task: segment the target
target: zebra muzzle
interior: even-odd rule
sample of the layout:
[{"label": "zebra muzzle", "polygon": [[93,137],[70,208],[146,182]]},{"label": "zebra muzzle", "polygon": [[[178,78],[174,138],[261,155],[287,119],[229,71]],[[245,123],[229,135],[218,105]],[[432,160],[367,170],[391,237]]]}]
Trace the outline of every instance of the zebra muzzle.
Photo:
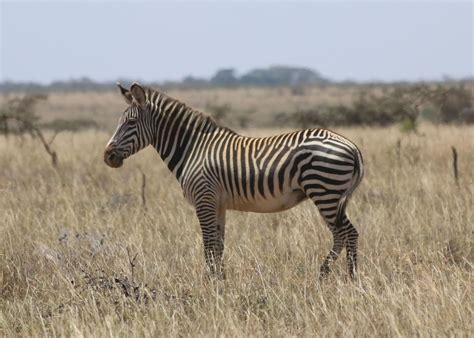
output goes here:
[{"label": "zebra muzzle", "polygon": [[114,168],[118,168],[122,166],[124,158],[118,152],[111,148],[107,148],[104,153],[104,162],[110,167]]}]

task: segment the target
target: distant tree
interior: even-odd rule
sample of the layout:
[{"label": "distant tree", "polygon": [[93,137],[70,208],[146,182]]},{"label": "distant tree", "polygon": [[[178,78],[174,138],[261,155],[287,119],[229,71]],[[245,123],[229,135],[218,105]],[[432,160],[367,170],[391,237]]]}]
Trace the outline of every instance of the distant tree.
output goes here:
[{"label": "distant tree", "polygon": [[194,77],[192,76],[185,76],[181,82],[182,85],[186,87],[188,86],[191,87],[203,87],[208,85],[209,83],[209,81],[207,79]]},{"label": "distant tree", "polygon": [[224,69],[218,70],[214,76],[210,79],[210,83],[213,85],[218,86],[231,86],[237,84],[237,79],[235,75],[235,70],[231,68],[227,69]]},{"label": "distant tree", "polygon": [[239,83],[249,85],[260,85],[271,86],[284,85],[293,86],[324,83],[328,81],[315,71],[307,68],[282,66],[274,66],[264,69],[256,69],[249,72],[241,77]]}]

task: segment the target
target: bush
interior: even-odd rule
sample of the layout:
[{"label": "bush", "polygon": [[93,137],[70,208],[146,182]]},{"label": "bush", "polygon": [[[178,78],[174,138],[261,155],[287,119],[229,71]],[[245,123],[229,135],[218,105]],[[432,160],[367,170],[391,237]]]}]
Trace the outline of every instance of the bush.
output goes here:
[{"label": "bush", "polygon": [[230,105],[228,104],[214,104],[208,103],[206,106],[206,111],[208,111],[216,121],[218,123],[222,123],[227,117],[231,111],[232,110]]},{"label": "bush", "polygon": [[281,113],[276,116],[275,123],[289,122],[300,128],[319,126],[323,127],[332,126],[364,125],[369,126],[385,126],[395,124],[399,124],[400,129],[405,132],[416,132],[419,119],[423,117],[435,122],[446,123],[474,123],[474,111],[470,92],[462,85],[454,87],[439,86],[435,89],[425,85],[405,85],[392,88],[384,87],[380,96],[362,89],[351,105],[332,105],[320,106],[295,112],[291,117]]},{"label": "bush", "polygon": [[405,132],[416,132],[417,130],[418,124],[417,126],[417,121],[409,118],[403,118],[399,123],[399,125],[400,131]]},{"label": "bush", "polygon": [[11,132],[19,135],[28,134],[33,138],[37,138],[42,144],[45,150],[51,158],[53,166],[57,166],[57,154],[51,147],[54,137],[48,142],[40,129],[38,124],[39,118],[35,112],[35,108],[38,102],[47,99],[47,96],[42,94],[29,94],[22,97],[16,97],[8,100],[4,106],[0,107],[0,134],[4,134],[8,136]]},{"label": "bush", "polygon": [[290,87],[290,91],[293,96],[305,96],[306,94],[306,90],[305,86],[301,85],[294,85]]},{"label": "bush", "polygon": [[459,121],[465,123],[471,124],[474,123],[474,105],[470,107],[462,109],[459,115]]},{"label": "bush", "polygon": [[39,102],[47,99],[47,96],[43,94],[29,94],[22,97],[15,97],[7,101],[0,109],[0,134],[8,135],[9,134],[19,134],[21,135],[27,133],[32,134],[33,127],[38,123],[39,119],[35,111],[36,106]]},{"label": "bush", "polygon": [[56,132],[65,131],[72,131],[74,132],[87,129],[97,129],[100,127],[96,121],[90,119],[86,119],[82,118],[82,119],[69,120],[61,119],[56,119],[50,122],[44,123],[41,125],[44,129],[48,129],[52,130]]},{"label": "bush", "polygon": [[438,116],[438,122],[443,123],[474,123],[473,108],[473,99],[470,92],[465,88],[464,83],[460,85],[447,88],[439,86],[432,91],[431,101],[432,103],[438,111],[437,118]]}]

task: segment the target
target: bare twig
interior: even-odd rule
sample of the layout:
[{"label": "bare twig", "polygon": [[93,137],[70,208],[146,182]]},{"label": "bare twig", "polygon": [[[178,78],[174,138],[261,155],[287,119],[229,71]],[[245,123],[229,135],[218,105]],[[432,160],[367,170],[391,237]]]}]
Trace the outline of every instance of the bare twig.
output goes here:
[{"label": "bare twig", "polygon": [[456,149],[453,145],[451,148],[452,149],[453,161],[453,168],[455,183],[458,188],[459,188],[459,183],[458,164],[458,154]]},{"label": "bare twig", "polygon": [[146,201],[146,175],[142,172],[141,171],[142,178],[141,193],[142,205],[145,211],[147,210]]},{"label": "bare twig", "polygon": [[55,131],[53,135],[50,139],[48,143],[48,145],[51,145],[55,139],[56,137],[59,133],[59,131]]},{"label": "bare twig", "polygon": [[396,150],[398,165],[400,165],[401,159],[401,140],[399,137],[397,140],[396,146]]},{"label": "bare twig", "polygon": [[39,138],[43,145],[46,151],[50,156],[52,161],[53,166],[56,167],[57,165],[57,153],[50,147],[50,143],[47,142],[42,133],[39,129],[34,126],[31,125],[30,127],[34,132],[38,138]]},{"label": "bare twig", "polygon": [[136,260],[138,253],[136,253],[132,259],[131,255],[130,250],[128,246],[127,249],[126,248],[129,263],[131,272],[131,277],[132,285],[134,282],[134,269],[136,265]]}]

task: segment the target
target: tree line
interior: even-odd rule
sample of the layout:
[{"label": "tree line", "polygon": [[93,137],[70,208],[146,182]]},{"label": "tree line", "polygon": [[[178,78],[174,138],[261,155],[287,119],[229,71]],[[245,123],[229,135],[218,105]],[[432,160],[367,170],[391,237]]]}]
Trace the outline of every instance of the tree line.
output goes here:
[{"label": "tree line", "polygon": [[[187,76],[179,81],[168,81],[149,83],[152,86],[185,88],[216,87],[255,86],[298,86],[330,83],[331,81],[323,76],[318,72],[309,68],[301,67],[279,66],[270,66],[272,67],[254,69],[239,76],[234,68],[219,69],[214,75],[209,78],[204,78],[191,76]],[[108,90],[115,85],[115,81],[98,82],[86,77],[62,81],[55,81],[47,85],[33,82],[21,82],[5,81],[0,84],[0,92],[24,91],[55,90],[64,91],[91,90]],[[130,82],[137,79],[120,79],[121,82]]]}]

